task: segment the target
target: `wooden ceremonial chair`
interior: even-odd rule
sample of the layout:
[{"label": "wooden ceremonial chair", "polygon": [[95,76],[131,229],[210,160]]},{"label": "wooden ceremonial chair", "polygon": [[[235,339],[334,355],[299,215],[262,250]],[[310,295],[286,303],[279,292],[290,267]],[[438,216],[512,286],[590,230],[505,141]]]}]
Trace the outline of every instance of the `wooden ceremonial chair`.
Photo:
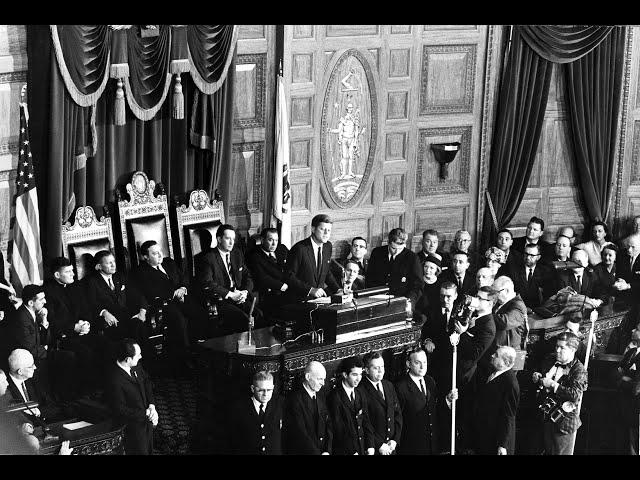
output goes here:
[{"label": "wooden ceremonial chair", "polygon": [[[180,245],[180,250],[183,261],[183,268],[185,272],[189,272],[191,278],[195,277],[195,268],[194,257],[200,252],[216,245],[216,232],[219,226],[225,222],[224,215],[223,202],[215,198],[211,200],[206,192],[200,189],[192,191],[189,195],[189,200],[187,205],[182,204],[177,206],[176,211]],[[201,300],[209,315],[210,323],[215,330],[222,320],[218,314],[216,303],[217,299],[213,297],[209,298],[205,296]],[[199,231],[205,230],[211,234],[211,244],[207,246],[201,245]],[[200,291],[194,284],[194,291]]]},{"label": "wooden ceremonial chair", "polygon": [[[149,180],[146,174],[140,170],[132,174],[131,180],[126,186],[127,201],[119,189],[116,190],[119,221],[126,270],[129,272],[141,262],[140,245],[146,241],[151,240],[157,241],[164,256],[174,258],[168,205],[162,184],[156,184],[154,180]],[[167,303],[163,298],[147,299],[149,306],[147,314],[149,321],[149,342],[158,354],[162,353],[165,337],[166,325],[162,317],[162,309]],[[159,193],[155,194],[156,188]]]},{"label": "wooden ceremonial chair", "polygon": [[62,225],[61,234],[64,254],[71,262],[75,270],[77,281],[81,280],[95,268],[94,257],[96,253],[102,250],[108,250],[114,253],[114,237],[111,219],[108,215],[102,217],[98,220],[92,206],[81,206],[76,210],[74,224],[68,221]]}]

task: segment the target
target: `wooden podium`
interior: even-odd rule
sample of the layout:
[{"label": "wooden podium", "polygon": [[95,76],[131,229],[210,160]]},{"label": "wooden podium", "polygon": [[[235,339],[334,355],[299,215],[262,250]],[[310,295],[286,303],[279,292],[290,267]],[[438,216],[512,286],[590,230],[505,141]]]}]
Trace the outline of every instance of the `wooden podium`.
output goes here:
[{"label": "wooden podium", "polygon": [[[40,453],[47,455],[58,455],[62,441],[67,440],[71,441],[69,446],[73,448],[72,455],[112,455],[123,454],[123,436],[124,426],[116,424],[110,420],[103,421],[95,424],[74,430],[69,430],[63,427],[66,424],[70,424],[78,421],[78,419],[70,419],[46,425],[48,426],[50,434],[58,438],[47,442],[41,442]],[[42,427],[37,427],[34,432],[39,439],[43,437]]]}]

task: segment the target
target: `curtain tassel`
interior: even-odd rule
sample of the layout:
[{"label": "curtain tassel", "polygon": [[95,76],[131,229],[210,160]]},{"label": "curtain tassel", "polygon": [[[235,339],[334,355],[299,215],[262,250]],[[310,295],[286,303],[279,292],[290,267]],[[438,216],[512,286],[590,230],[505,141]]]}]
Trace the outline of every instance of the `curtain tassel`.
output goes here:
[{"label": "curtain tassel", "polygon": [[115,125],[122,126],[120,125],[125,125],[126,121],[125,108],[125,101],[124,96],[123,83],[122,78],[118,78],[116,94],[115,101]]},{"label": "curtain tassel", "polygon": [[177,73],[175,79],[173,99],[173,119],[184,119],[184,99],[182,87],[181,82],[181,78],[180,73]]}]

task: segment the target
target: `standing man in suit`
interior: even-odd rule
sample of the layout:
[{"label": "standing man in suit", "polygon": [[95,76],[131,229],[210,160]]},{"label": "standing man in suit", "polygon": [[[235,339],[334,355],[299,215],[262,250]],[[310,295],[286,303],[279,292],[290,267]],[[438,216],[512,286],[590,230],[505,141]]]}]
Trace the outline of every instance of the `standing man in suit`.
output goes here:
[{"label": "standing man in suit", "polygon": [[417,255],[418,259],[422,267],[430,254],[439,260],[442,266],[442,270],[446,270],[450,264],[450,257],[448,253],[438,249],[439,242],[439,238],[437,230],[431,229],[423,230],[422,237],[422,249]]},{"label": "standing man in suit", "polygon": [[[248,327],[249,315],[253,299],[253,279],[240,249],[234,248],[236,236],[235,228],[227,223],[219,226],[216,232],[217,247],[200,253],[195,257],[195,281],[205,296],[215,296],[219,298],[218,307],[222,320],[225,333],[246,331]],[[262,320],[262,315],[258,309],[254,309],[255,327],[260,328]]]},{"label": "standing man in suit", "polygon": [[558,289],[570,286],[576,293],[587,296],[596,309],[604,303],[602,299],[596,298],[594,292],[597,293],[597,277],[593,269],[589,267],[589,258],[587,253],[583,250],[575,250],[571,256],[572,261],[581,266],[580,268],[575,268],[562,271],[558,274],[559,280]]},{"label": "standing man in suit", "polygon": [[[467,435],[464,439],[465,447],[480,455],[513,455],[515,446],[516,418],[520,395],[519,386],[515,373],[512,369],[516,355],[515,349],[508,346],[501,346],[491,357],[491,368],[488,376],[483,376],[479,379],[471,407],[472,411],[468,418],[469,424],[466,429]],[[457,391],[453,390],[447,397],[447,402],[450,407],[451,399],[457,398]]]},{"label": "standing man in suit", "polygon": [[271,318],[282,305],[285,294],[289,288],[289,281],[286,267],[288,248],[279,242],[279,236],[276,228],[266,228],[261,231],[262,240],[260,245],[250,251],[247,256],[247,262],[253,277],[256,289],[259,293],[260,307],[265,317]]},{"label": "standing man in suit", "polygon": [[350,455],[374,455],[374,432],[368,416],[368,409],[366,399],[356,388],[362,379],[363,364],[359,357],[351,357],[342,361],[340,371],[341,381],[330,393],[327,400],[333,427],[333,454]]},{"label": "standing man in suit", "polygon": [[544,220],[534,216],[529,221],[526,228],[526,234],[522,237],[518,237],[513,240],[512,248],[518,252],[523,253],[525,252],[525,246],[529,244],[539,245],[540,249],[540,254],[546,257],[550,255],[549,250],[552,250],[552,245],[542,239],[544,231]]},{"label": "standing man in suit", "polygon": [[114,256],[110,251],[102,250],[95,254],[96,271],[87,277],[87,299],[88,307],[92,317],[90,321],[92,330],[96,332],[104,332],[104,335],[112,341],[117,341],[127,337],[135,338],[140,343],[144,340],[147,301],[129,280],[116,270],[116,261]]},{"label": "standing man in suit", "polygon": [[456,285],[458,293],[468,295],[473,292],[475,285],[475,272],[469,269],[470,265],[469,257],[468,253],[461,251],[455,251],[452,255],[451,264],[451,268],[445,271],[441,274],[440,279],[442,282],[449,281]]},{"label": "standing man in suit", "polygon": [[628,454],[633,455],[638,455],[640,403],[640,354],[640,332],[636,326],[631,333],[631,341],[626,350],[617,368],[617,385],[621,393],[620,398],[621,402],[620,409],[624,423],[628,429],[626,442],[628,445]]},{"label": "standing man in suit", "polygon": [[312,361],[306,365],[304,372],[304,378],[300,387],[289,394],[286,401],[283,428],[283,436],[286,453],[291,454],[314,455],[328,455],[332,453],[332,446],[333,430],[331,420],[322,388],[326,377],[326,370],[320,362]]},{"label": "standing man in suit", "polygon": [[554,423],[545,413],[543,426],[545,455],[573,455],[576,433],[582,422],[577,413],[577,406],[588,385],[588,377],[587,372],[583,365],[575,356],[579,343],[578,337],[571,333],[565,332],[557,337],[555,359],[551,358],[541,370],[546,373],[533,372],[533,382],[538,385],[545,395],[554,398],[562,407],[562,417]]},{"label": "standing man in suit", "polygon": [[251,387],[252,397],[233,404],[229,418],[228,430],[230,435],[230,453],[234,454],[257,455],[282,455],[281,440],[281,430],[283,422],[283,407],[279,396],[273,397],[274,384],[273,376],[270,372],[262,370],[254,374]]},{"label": "standing man in suit", "polygon": [[287,271],[290,277],[290,292],[288,296],[291,301],[302,301],[309,298],[313,299],[330,295],[338,290],[339,286],[331,271],[330,266],[332,251],[332,245],[329,239],[331,234],[332,222],[328,215],[319,214],[313,217],[311,227],[311,236],[296,243],[289,253],[287,263]]},{"label": "standing man in suit", "polygon": [[116,421],[125,424],[124,437],[124,449],[126,455],[151,455],[153,450],[153,427],[157,426],[159,417],[155,407],[152,385],[147,375],[138,363],[142,357],[140,345],[131,339],[123,339],[117,346],[115,365],[107,381],[105,392],[107,403],[111,409]]},{"label": "standing man in suit", "polygon": [[192,340],[199,338],[196,334],[204,330],[202,326],[196,324],[207,318],[207,313],[189,293],[184,276],[175,261],[169,257],[164,257],[159,244],[154,240],[149,240],[142,243],[140,250],[142,260],[132,275],[137,287],[143,294],[148,302],[165,303],[162,308],[164,316],[167,322],[169,346],[180,366],[189,366],[189,348]]},{"label": "standing man in suit", "polygon": [[403,420],[402,431],[399,444],[397,448],[399,455],[432,455],[439,454],[438,429],[436,409],[437,397],[436,385],[432,377],[426,375],[427,369],[427,359],[426,352],[418,346],[409,351],[406,363],[408,372],[399,379],[395,385]]},{"label": "standing man in suit", "polygon": [[619,292],[619,297],[625,301],[630,306],[638,306],[640,303],[640,261],[637,260],[640,253],[640,234],[633,234],[625,239],[626,248],[626,252],[620,256],[616,264],[618,278],[613,285],[614,289]]},{"label": "standing man in suit", "polygon": [[543,304],[551,295],[555,294],[558,290],[557,286],[558,282],[556,272],[545,265],[539,262],[541,257],[539,244],[535,245],[527,245],[524,250],[523,261],[519,266],[509,268],[507,264],[499,269],[498,276],[506,275],[510,277],[514,283],[515,291],[519,293],[528,308],[533,309]]},{"label": "standing man in suit", "polygon": [[411,304],[413,310],[421,293],[423,284],[422,275],[422,269],[416,255],[410,250],[406,248],[407,234],[402,228],[394,228],[388,233],[388,246],[381,246],[374,249],[370,257],[366,281],[366,287],[388,286],[390,295],[407,297]]},{"label": "standing man in suit", "polygon": [[376,454],[387,455],[396,453],[397,446],[400,441],[403,420],[399,402],[395,389],[392,383],[383,378],[385,373],[384,359],[380,353],[375,351],[364,354],[363,363],[366,372],[365,379],[361,381],[357,388],[366,400],[368,416],[372,426],[374,435],[374,446]]},{"label": "standing man in suit", "polygon": [[497,293],[497,300],[493,312],[493,316],[496,328],[495,340],[491,348],[488,353],[492,354],[501,346],[511,346],[517,349],[524,348],[522,342],[527,330],[527,317],[526,306],[520,296],[515,292],[513,282],[508,276],[500,276],[494,281],[493,288]]}]

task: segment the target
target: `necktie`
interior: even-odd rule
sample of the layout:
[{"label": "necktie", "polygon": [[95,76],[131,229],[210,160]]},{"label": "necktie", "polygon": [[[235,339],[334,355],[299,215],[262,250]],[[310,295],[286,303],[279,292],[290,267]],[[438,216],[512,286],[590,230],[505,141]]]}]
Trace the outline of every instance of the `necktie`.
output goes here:
[{"label": "necktie", "polygon": [[351,403],[354,404],[355,402],[355,396],[354,391],[352,391],[350,397]]},{"label": "necktie", "polygon": [[461,291],[462,287],[462,278],[461,276],[457,276],[457,282],[458,290]]},{"label": "necktie", "polygon": [[581,279],[581,275],[579,275],[576,277],[577,289],[577,293],[581,293],[582,284]]},{"label": "necktie", "polygon": [[30,400],[28,392],[26,387],[26,383],[24,381],[22,384],[22,389],[25,399],[28,402]]},{"label": "necktie", "polygon": [[109,288],[113,291],[115,288],[114,283],[113,285],[112,277],[109,277],[108,282]]},{"label": "necktie", "polygon": [[226,257],[227,269],[231,283],[232,288],[234,285],[230,260],[230,254],[228,253],[226,253]]},{"label": "necktie", "polygon": [[531,282],[532,276],[532,269],[530,268],[528,268],[527,281],[529,283]]},{"label": "necktie", "polygon": [[164,271],[160,265],[159,265],[156,267],[158,271],[166,277],[168,278],[168,274]]},{"label": "necktie", "polygon": [[319,274],[321,269],[322,261],[322,246],[319,246],[317,250],[317,273]]},{"label": "necktie", "polygon": [[384,393],[381,387],[381,383],[379,381],[377,384],[377,389],[384,401]]},{"label": "necktie", "polygon": [[264,409],[264,405],[261,403],[260,402],[259,409],[259,417],[261,421],[264,417],[265,414]]},{"label": "necktie", "polygon": [[420,386],[422,394],[426,397],[426,391],[423,379],[421,377],[420,382]]},{"label": "necktie", "polygon": [[630,270],[633,271],[633,267],[635,258],[633,257],[631,257],[630,260]]},{"label": "necktie", "polygon": [[276,258],[275,253],[271,252],[269,254],[270,259],[274,261],[276,261]]}]

